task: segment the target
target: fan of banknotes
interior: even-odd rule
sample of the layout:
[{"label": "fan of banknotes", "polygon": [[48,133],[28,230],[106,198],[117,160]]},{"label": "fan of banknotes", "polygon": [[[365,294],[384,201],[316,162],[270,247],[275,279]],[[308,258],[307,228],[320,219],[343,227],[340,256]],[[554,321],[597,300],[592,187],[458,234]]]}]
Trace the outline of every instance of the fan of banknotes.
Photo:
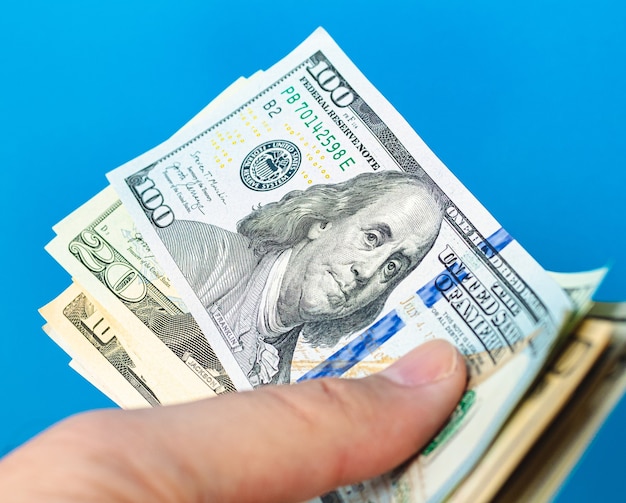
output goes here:
[{"label": "fan of banknotes", "polygon": [[[72,357],[71,366],[124,409],[164,405],[269,385],[289,383],[326,376],[353,378],[376,372],[424,341],[441,337],[454,343],[465,356],[470,375],[467,391],[447,424],[416,459],[394,472],[320,497],[323,502],[480,501],[524,495],[549,499],[622,393],[625,381],[620,365],[626,338],[624,305],[594,305],[590,300],[606,270],[561,275],[544,271],[453,175],[321,28],[269,70],[236,81],[166,142],[107,174],[110,185],[54,227],[56,236],[46,249],[71,275],[74,283],[40,311],[47,321],[44,330]],[[594,412],[574,429],[569,409],[591,405]],[[550,446],[536,440],[550,427]]]}]

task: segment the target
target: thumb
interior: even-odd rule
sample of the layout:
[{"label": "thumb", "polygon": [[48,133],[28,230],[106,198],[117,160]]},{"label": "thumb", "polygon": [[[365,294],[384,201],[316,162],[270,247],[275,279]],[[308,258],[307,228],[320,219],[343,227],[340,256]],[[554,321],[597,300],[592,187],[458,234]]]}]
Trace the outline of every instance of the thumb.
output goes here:
[{"label": "thumb", "polygon": [[[395,467],[413,455],[431,439],[454,409],[465,387],[466,379],[464,362],[454,346],[441,340],[423,344],[379,374],[362,379],[321,379],[290,386],[272,387],[159,410],[159,414],[149,414],[155,411],[137,411],[137,417],[151,417],[151,431],[142,423],[143,431],[166,435],[166,450],[158,457],[174,467],[185,466],[184,478],[188,501],[259,502],[301,501],[324,493],[337,487],[374,477]],[[182,481],[175,478],[181,472],[164,466],[158,472],[172,477],[170,484],[181,487]],[[154,466],[150,471],[155,476]]]},{"label": "thumb", "polygon": [[190,502],[203,501],[272,503],[302,501],[327,492],[337,487],[374,477],[395,467],[417,452],[440,428],[459,400],[466,383],[465,364],[456,349],[445,341],[433,341],[420,346],[379,374],[362,379],[320,379],[290,386],[266,387],[256,391],[226,395],[183,405],[132,411],[100,411],[77,416],[54,427],[0,462],[0,492],[11,495],[10,501],[163,501]]}]

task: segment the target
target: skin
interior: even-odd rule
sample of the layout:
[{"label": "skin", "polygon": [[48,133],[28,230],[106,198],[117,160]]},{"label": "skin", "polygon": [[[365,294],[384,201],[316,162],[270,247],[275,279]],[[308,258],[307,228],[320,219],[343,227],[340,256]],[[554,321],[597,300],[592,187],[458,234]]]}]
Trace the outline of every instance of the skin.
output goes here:
[{"label": "skin", "polygon": [[465,387],[465,364],[455,348],[443,341],[433,341],[419,347],[381,373],[362,379],[321,379],[295,385],[266,387],[255,391],[228,395],[183,405],[135,411],[110,410],[82,414],[53,427],[0,461],[0,493],[5,503],[43,501],[49,503],[98,502],[200,502],[275,503],[304,501],[340,486],[367,479],[392,469],[416,453],[440,428],[457,403]]},{"label": "skin", "polygon": [[294,247],[279,294],[278,313],[285,326],[294,326],[302,323],[341,318],[350,315],[392,287],[421,261],[439,229],[440,215],[434,200],[423,190],[409,185],[397,189],[346,218],[314,224],[308,232],[308,239]]}]

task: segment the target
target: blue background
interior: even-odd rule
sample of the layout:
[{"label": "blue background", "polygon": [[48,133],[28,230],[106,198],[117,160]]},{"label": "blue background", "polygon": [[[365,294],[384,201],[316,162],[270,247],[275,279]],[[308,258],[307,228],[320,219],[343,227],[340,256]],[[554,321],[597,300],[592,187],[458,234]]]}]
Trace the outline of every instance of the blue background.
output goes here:
[{"label": "blue background", "polygon": [[[626,157],[626,2],[608,0],[520,2],[515,1],[343,2],[337,1],[273,2],[24,1],[4,1],[0,10],[0,140],[2,147],[1,225],[3,337],[0,360],[1,454],[58,420],[81,410],[110,406],[110,402],[66,366],[69,358],[44,335],[37,310],[70,283],[70,278],[42,249],[52,237],[51,226],[106,185],[105,173],[166,139],[237,77],[271,66],[322,24],[357,65],[402,114],[445,163],[545,268],[564,271],[584,270],[612,263],[613,269],[597,295],[597,300],[626,300],[625,220],[623,215]],[[557,501],[622,499],[625,403],[620,404],[561,493]]]}]

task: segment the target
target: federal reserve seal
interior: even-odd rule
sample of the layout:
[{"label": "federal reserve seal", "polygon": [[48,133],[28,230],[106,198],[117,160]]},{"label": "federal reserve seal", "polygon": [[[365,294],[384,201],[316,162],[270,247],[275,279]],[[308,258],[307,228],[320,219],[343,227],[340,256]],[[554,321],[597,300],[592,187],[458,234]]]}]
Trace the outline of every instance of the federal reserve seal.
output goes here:
[{"label": "federal reserve seal", "polygon": [[296,145],[286,140],[274,140],[260,145],[250,152],[242,162],[240,173],[242,182],[251,189],[257,191],[268,191],[280,187],[293,177],[301,165],[301,153]]}]

